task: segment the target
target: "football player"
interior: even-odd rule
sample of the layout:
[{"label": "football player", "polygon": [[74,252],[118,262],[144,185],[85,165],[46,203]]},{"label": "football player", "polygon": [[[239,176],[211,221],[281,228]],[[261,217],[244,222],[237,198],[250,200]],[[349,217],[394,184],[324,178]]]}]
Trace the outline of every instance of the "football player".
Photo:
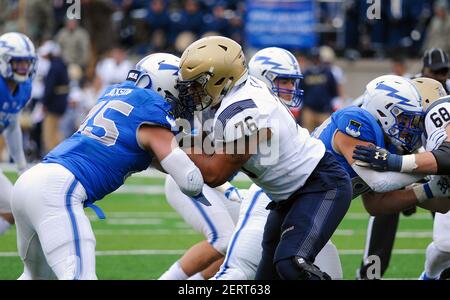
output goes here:
[{"label": "football player", "polygon": [[[376,170],[382,171],[389,170],[411,173],[437,174],[450,175],[450,172],[445,163],[449,156],[448,147],[450,140],[448,136],[450,128],[448,125],[450,122],[450,97],[446,96],[446,93],[441,83],[429,78],[418,78],[413,80],[422,96],[423,108],[425,112],[425,131],[423,137],[425,149],[427,152],[402,156],[391,153],[384,149],[371,147],[359,147],[354,154],[354,158],[364,162],[363,166],[368,166]],[[447,236],[450,229],[450,213],[436,213],[433,226],[433,242],[428,245],[426,252],[426,256],[425,269],[420,278],[423,279],[437,279],[443,270],[450,266],[450,238]],[[448,181],[442,181],[441,189],[445,190],[449,188]],[[408,168],[407,164],[411,164]]]},{"label": "football player", "polygon": [[265,225],[262,247],[262,256],[255,279],[329,279],[329,276],[313,264],[317,255],[327,242],[347,211],[350,203],[351,191],[349,176],[330,153],[326,152],[322,142],[309,136],[307,130],[299,127],[287,108],[281,101],[263,82],[248,74],[248,70],[241,46],[230,39],[219,36],[213,36],[200,39],[189,46],[183,53],[181,58],[178,89],[183,103],[192,105],[196,111],[211,107],[214,111],[213,132],[211,136],[215,151],[207,152],[194,149],[188,154],[200,169],[207,184],[214,187],[224,184],[233,174],[240,170],[247,174],[253,182],[260,186],[271,200],[268,206],[271,210]]},{"label": "football player", "polygon": [[351,106],[335,112],[326,122],[316,129],[313,135],[320,138],[326,146],[346,168],[352,179],[353,189],[353,198],[361,194],[366,210],[373,215],[399,212],[416,204],[422,207],[435,210],[446,209],[447,203],[438,197],[445,197],[448,193],[438,188],[443,179],[438,177],[434,178],[427,183],[416,185],[413,189],[397,190],[419,181],[423,176],[404,174],[393,172],[380,173],[360,166],[353,157],[353,150],[360,145],[375,145],[381,147],[389,147],[394,151],[400,152],[405,149],[411,152],[416,150],[421,146],[420,139],[422,133],[421,124],[423,116],[421,98],[417,90],[411,81],[395,75],[384,75],[373,80],[367,85],[362,108]]},{"label": "football player", "polygon": [[[200,196],[204,181],[199,170],[174,141],[174,133],[170,130],[179,111],[176,96],[176,58],[169,54],[153,54],[142,59],[136,66],[136,70],[130,71],[125,82],[109,87],[100,98],[76,133],[61,143],[39,163],[21,175],[13,188],[12,210],[17,223],[17,239],[19,254],[24,264],[24,271],[19,279],[46,279],[55,277],[59,279],[96,279],[95,266],[95,247],[96,241],[89,220],[82,209],[87,206],[92,207],[100,217],[104,217],[98,207],[93,204],[122,185],[127,177],[134,173],[147,169],[151,164],[157,166],[171,175],[183,192],[190,196]],[[151,72],[158,69],[157,75]]]},{"label": "football player", "polygon": [[[265,207],[270,203],[270,199],[255,183],[247,190],[237,189],[231,186],[227,186],[226,193],[233,195],[237,192],[241,197],[242,201],[238,224],[235,229],[226,253],[225,260],[219,272],[215,275],[214,279],[227,280],[247,280],[254,279],[261,256],[261,243],[263,236],[264,228],[269,212]],[[299,108],[301,105],[303,92],[301,86],[302,75],[299,64],[293,54],[284,49],[276,47],[270,47],[258,51],[249,62],[249,74],[261,80],[287,105],[291,108]],[[329,240],[316,257],[315,264],[333,279],[342,279],[342,269],[336,247]]]},{"label": "football player", "polygon": [[223,261],[225,253],[237,221],[239,213],[240,199],[238,198],[234,201],[229,200],[223,193],[206,185],[203,188],[203,194],[212,206],[205,206],[183,194],[171,176],[167,176],[165,183],[165,193],[167,201],[190,226],[205,237],[207,239],[194,245],[161,276],[159,280],[183,280],[187,279],[200,280],[208,279],[214,275]]},{"label": "football player", "polygon": [[[205,206],[200,204],[195,200],[190,198],[183,193],[171,177],[167,175],[165,183],[165,193],[167,201],[190,226],[205,237],[207,239],[194,245],[178,260],[169,267],[169,269],[160,276],[159,280],[183,280],[188,279],[199,280],[208,279],[217,272],[218,268],[223,261],[224,255],[239,214],[240,199],[235,199],[238,201],[231,201],[221,192],[206,185],[203,188],[203,194],[212,206]],[[205,111],[201,114],[195,114],[195,122],[191,122],[194,126],[193,131],[199,133],[211,131],[205,123],[208,119],[208,111]],[[179,58],[176,65],[179,66]]]},{"label": "football player", "polygon": [[[19,120],[20,111],[24,108],[31,96],[31,83],[36,67],[36,62],[37,58],[34,46],[30,39],[25,34],[12,32],[0,35],[0,131],[5,138],[9,151],[10,156],[12,157],[17,167],[19,175],[26,169],[26,160],[23,148],[22,133]],[[11,211],[11,198],[13,185],[0,170],[0,234],[2,234],[15,222]]]}]

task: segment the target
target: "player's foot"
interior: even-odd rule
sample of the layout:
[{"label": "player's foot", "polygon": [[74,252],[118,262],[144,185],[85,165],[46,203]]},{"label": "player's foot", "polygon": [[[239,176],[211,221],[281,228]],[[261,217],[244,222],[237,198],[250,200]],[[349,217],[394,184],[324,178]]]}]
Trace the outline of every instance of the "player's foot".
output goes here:
[{"label": "player's foot", "polygon": [[449,268],[445,269],[445,270],[441,272],[440,277],[439,279],[442,280],[450,280],[450,268]]},{"label": "player's foot", "polygon": [[439,278],[428,277],[425,272],[426,271],[422,272],[422,273],[419,278],[419,280],[436,280]]}]

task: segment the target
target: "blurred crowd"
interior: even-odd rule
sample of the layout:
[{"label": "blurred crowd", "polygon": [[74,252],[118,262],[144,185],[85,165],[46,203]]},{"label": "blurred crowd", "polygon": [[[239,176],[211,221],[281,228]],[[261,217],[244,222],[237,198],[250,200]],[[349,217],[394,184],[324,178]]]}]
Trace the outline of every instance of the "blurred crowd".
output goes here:
[{"label": "blurred crowd", "polygon": [[[30,160],[38,159],[66,137],[73,133],[106,86],[121,82],[137,60],[147,54],[154,52],[168,52],[178,55],[191,43],[201,37],[209,35],[223,35],[232,38],[245,47],[244,29],[245,11],[245,0],[80,0],[80,19],[67,19],[67,12],[74,2],[63,0],[0,0],[0,33],[14,31],[25,32],[37,46],[39,56],[37,73],[34,79],[32,101],[24,115],[25,147]],[[395,53],[395,57],[420,57],[427,48],[438,47],[450,53],[450,37],[449,0],[380,0],[380,20],[367,18],[367,10],[371,4],[364,0],[344,0],[339,1],[317,1],[317,16],[322,29],[318,30],[320,47],[312,49],[289,49],[296,53],[304,74],[305,99],[302,116],[298,115],[299,122],[310,130],[323,122],[333,110],[348,104],[343,87],[346,79],[341,69],[333,64],[337,54],[354,60],[362,56],[377,57],[388,57]]]},{"label": "blurred crowd", "polygon": [[[361,55],[380,57],[391,56],[399,52],[409,56],[417,56],[422,54],[424,50],[433,47],[439,47],[448,52],[450,48],[450,42],[446,37],[450,35],[449,0],[376,0],[380,4],[379,11],[375,11],[374,1],[354,0],[344,0],[344,17],[344,37],[343,46],[344,55],[350,58],[357,58]],[[331,11],[324,16],[332,15],[328,19],[328,23],[336,20],[336,3],[324,3],[324,12]],[[377,18],[367,18],[372,15]]]}]

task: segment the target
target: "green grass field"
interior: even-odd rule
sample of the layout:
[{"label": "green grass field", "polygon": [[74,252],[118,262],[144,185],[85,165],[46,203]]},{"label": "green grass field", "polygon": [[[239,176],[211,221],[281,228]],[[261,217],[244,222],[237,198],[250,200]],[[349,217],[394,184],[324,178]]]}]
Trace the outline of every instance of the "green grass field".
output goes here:
[{"label": "green grass field", "polygon": [[[167,203],[163,194],[148,195],[123,193],[117,192],[96,203],[106,212],[107,220],[99,220],[90,209],[86,210],[91,220],[97,241],[97,275],[99,279],[156,279],[193,244],[203,239],[201,235],[192,230],[174,211]],[[423,270],[425,248],[431,240],[432,222],[431,216],[427,211],[419,210],[416,214],[410,217],[401,217],[393,256],[385,278],[416,279]],[[345,279],[354,279],[356,270],[359,266],[364,246],[368,217],[359,199],[353,201],[349,212],[334,235],[332,240],[339,250]],[[22,264],[17,254],[15,228],[11,228],[5,235],[0,236],[0,279],[16,279],[23,270]],[[138,177],[127,179],[126,188],[155,187],[156,193],[162,189],[164,180]],[[7,173],[7,176],[14,180],[16,175]],[[248,183],[238,183],[237,186],[246,187]]]}]

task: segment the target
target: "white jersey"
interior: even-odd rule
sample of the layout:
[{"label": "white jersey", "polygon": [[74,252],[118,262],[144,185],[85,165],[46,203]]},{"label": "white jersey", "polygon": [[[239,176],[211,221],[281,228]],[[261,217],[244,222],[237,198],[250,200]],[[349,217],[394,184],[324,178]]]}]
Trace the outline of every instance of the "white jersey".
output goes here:
[{"label": "white jersey", "polygon": [[450,97],[445,97],[438,100],[431,105],[427,110],[424,123],[425,123],[425,131],[427,140],[425,150],[430,151],[434,150],[441,145],[444,140],[441,138],[445,138],[444,131],[447,126],[450,122]]},{"label": "white jersey", "polygon": [[[450,262],[445,254],[450,252],[450,238],[448,233],[450,232],[450,212],[445,213],[447,214],[436,213],[433,224],[433,241],[427,248],[426,260],[425,265],[425,270],[432,268],[435,270],[442,270],[446,268]],[[431,151],[437,149],[445,140],[447,136],[445,133],[446,128],[450,122],[450,97],[444,97],[434,102],[427,110],[425,118],[425,134],[426,142],[425,147],[427,151]],[[438,250],[437,254],[431,256],[429,252],[433,246]]]},{"label": "white jersey", "polygon": [[[232,142],[266,128],[270,129],[271,137],[269,142],[261,142],[253,155],[243,166],[241,170],[249,176],[253,182],[260,186],[273,201],[279,201],[286,200],[294,192],[302,187],[325,153],[325,146],[320,140],[310,137],[309,132],[296,124],[295,120],[287,107],[266,86],[263,82],[250,75],[246,82],[234,88],[222,101],[214,116],[214,126],[213,139],[216,146],[222,143],[233,144]],[[234,147],[226,148],[227,153],[236,154]]]}]

